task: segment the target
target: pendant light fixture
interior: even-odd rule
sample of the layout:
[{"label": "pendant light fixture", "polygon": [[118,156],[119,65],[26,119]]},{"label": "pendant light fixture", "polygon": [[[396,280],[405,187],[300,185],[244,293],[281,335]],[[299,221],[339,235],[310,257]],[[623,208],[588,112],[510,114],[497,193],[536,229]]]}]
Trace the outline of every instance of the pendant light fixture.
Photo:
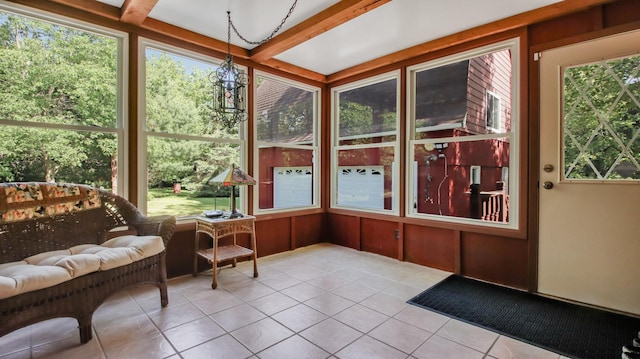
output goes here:
[{"label": "pendant light fixture", "polygon": [[228,30],[227,55],[225,60],[222,64],[216,71],[211,73],[209,77],[213,85],[213,101],[214,119],[223,125],[228,128],[233,128],[239,123],[247,119],[247,112],[246,93],[249,80],[244,71],[240,71],[237,66],[233,63],[230,40],[231,32],[231,24],[230,11],[227,11],[228,23]]},{"label": "pendant light fixture", "polygon": [[232,27],[238,37],[250,45],[260,45],[270,40],[282,27],[293,11],[298,1],[294,0],[293,4],[288,13],[282,20],[279,26],[266,38],[260,41],[250,41],[239,34],[231,19],[231,12],[227,11],[228,26],[227,30],[227,55],[225,60],[217,70],[208,76],[213,86],[213,115],[214,119],[225,127],[230,129],[236,127],[240,122],[244,121],[248,118],[247,109],[247,88],[249,83],[249,79],[246,73],[238,68],[233,62],[231,51],[231,31]]}]

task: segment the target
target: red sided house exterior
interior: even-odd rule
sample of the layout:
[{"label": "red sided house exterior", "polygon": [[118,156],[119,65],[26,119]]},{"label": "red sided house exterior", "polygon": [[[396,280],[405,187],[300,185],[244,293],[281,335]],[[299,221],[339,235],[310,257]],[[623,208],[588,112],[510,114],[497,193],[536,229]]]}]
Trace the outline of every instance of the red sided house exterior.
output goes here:
[{"label": "red sided house exterior", "polygon": [[[493,221],[508,221],[508,200],[509,134],[511,130],[511,101],[512,71],[510,50],[502,50],[455,63],[416,73],[415,139],[444,139],[414,149],[414,169],[418,175],[414,190],[413,209],[417,213],[481,219]],[[285,121],[294,111],[299,118],[312,112],[311,93],[274,81],[263,81],[256,89],[258,129],[258,140],[274,144],[259,147],[259,205],[261,209],[274,208],[274,197],[280,195],[274,185],[274,173],[285,168],[312,171],[312,151],[280,147],[276,143],[312,144],[311,129],[296,129]],[[383,169],[383,187],[376,192],[392,193],[392,171],[394,156],[392,148],[381,147],[340,151],[338,155],[339,171],[361,171],[366,168]],[[395,102],[373,96],[348,99],[371,108],[371,127],[382,126],[382,116],[390,111],[395,112]],[[385,142],[383,129],[372,129],[366,132],[382,134],[364,139],[367,143]],[[500,138],[484,138],[471,141],[455,140],[470,135],[495,135]],[[384,195],[384,210],[392,210],[392,195]],[[348,139],[340,144],[351,144]],[[394,92],[381,90],[380,93]]]},{"label": "red sided house exterior", "polygon": [[[414,159],[418,169],[417,188],[415,192],[414,207],[418,213],[435,214],[506,222],[508,218],[508,171],[510,154],[509,133],[511,129],[511,92],[512,76],[511,55],[508,49],[422,72],[416,74],[416,95],[417,101],[415,139],[447,139],[440,143],[436,141],[433,145],[415,146]],[[493,138],[468,141],[455,139],[471,135],[497,135]]]}]

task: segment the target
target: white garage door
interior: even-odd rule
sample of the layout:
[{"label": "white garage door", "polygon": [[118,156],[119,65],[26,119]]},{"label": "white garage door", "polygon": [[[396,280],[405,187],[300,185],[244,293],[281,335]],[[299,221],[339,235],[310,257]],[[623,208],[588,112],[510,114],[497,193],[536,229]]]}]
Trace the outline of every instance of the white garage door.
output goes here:
[{"label": "white garage door", "polygon": [[310,167],[274,167],[274,208],[286,208],[312,206],[313,191],[312,193],[312,168]]},{"label": "white garage door", "polygon": [[338,181],[337,179],[338,191],[337,204],[340,206],[366,208],[384,210],[384,166],[342,166],[338,168]]}]

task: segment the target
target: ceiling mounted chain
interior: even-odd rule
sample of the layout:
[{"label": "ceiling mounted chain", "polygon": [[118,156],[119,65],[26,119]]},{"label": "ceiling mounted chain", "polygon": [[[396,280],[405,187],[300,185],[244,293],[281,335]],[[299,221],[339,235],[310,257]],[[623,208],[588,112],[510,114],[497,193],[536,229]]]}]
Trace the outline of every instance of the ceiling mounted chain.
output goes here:
[{"label": "ceiling mounted chain", "polygon": [[281,29],[293,12],[297,4],[297,0],[294,1],[287,14],[281,21],[281,22],[273,31],[268,37],[260,41],[251,41],[242,36],[237,29],[231,20],[231,16],[229,11],[227,12],[228,16],[228,20],[232,29],[233,29],[236,35],[242,40],[248,44],[253,45],[260,45],[272,39]]},{"label": "ceiling mounted chain", "polygon": [[232,22],[230,11],[227,11],[228,22],[227,33],[227,53],[226,60],[213,72],[209,76],[213,89],[213,97],[212,101],[213,109],[213,118],[227,128],[232,129],[248,118],[246,95],[249,82],[249,77],[233,63],[233,59],[231,53],[231,28],[244,41],[250,44],[259,45],[273,38],[291,15],[298,1],[294,0],[293,4],[287,14],[282,20],[279,26],[264,40],[257,42],[249,41],[240,35]]}]

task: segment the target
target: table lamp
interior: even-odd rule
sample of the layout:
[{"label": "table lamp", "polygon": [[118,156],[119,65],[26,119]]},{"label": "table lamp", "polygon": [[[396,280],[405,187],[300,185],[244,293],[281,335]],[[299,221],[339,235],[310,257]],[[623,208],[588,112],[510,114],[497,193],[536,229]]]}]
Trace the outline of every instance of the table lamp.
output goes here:
[{"label": "table lamp", "polygon": [[231,168],[224,171],[218,175],[208,181],[209,184],[221,183],[225,186],[231,186],[231,206],[232,208],[228,218],[238,218],[244,216],[236,210],[235,195],[235,186],[242,185],[255,185],[256,183],[255,179],[250,176],[239,168],[232,164]]}]

